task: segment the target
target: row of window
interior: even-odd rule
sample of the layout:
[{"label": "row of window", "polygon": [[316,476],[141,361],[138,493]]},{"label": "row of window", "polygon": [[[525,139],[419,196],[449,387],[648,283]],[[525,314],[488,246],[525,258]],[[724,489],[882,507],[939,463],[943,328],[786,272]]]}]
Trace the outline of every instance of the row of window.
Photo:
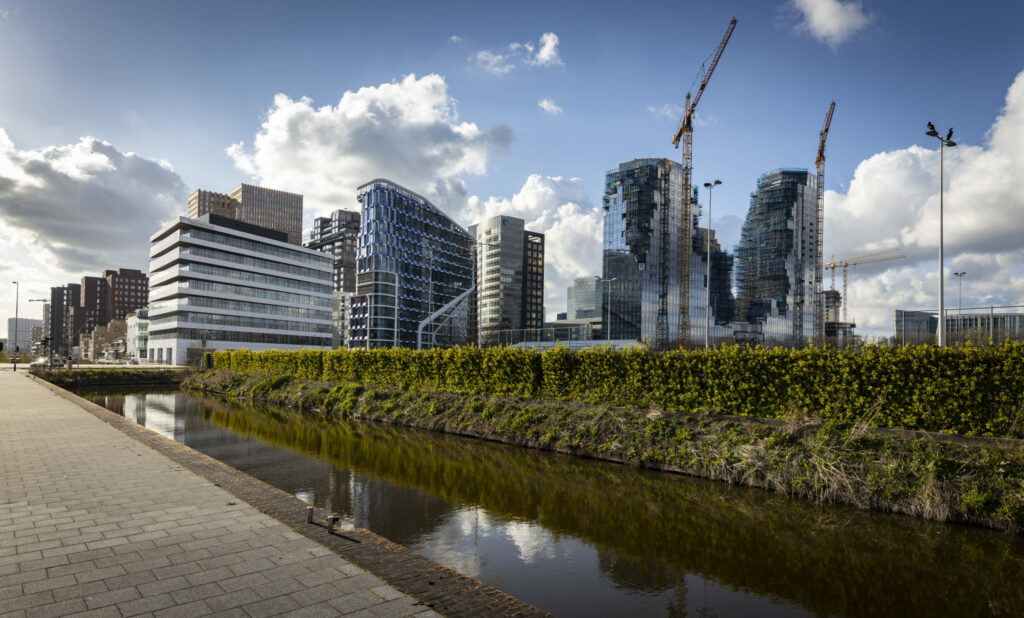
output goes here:
[{"label": "row of window", "polygon": [[331,272],[317,270],[256,258],[228,253],[203,247],[189,246],[182,250],[182,255],[191,255],[224,261],[267,270],[272,270],[309,278],[325,280],[331,280]]},{"label": "row of window", "polygon": [[254,332],[225,331],[202,329],[194,329],[186,328],[150,332],[150,340],[182,339],[254,343],[320,347],[330,347],[331,339],[330,335],[294,335]]},{"label": "row of window", "polygon": [[330,264],[331,260],[326,256],[320,256],[228,235],[197,228],[192,228],[182,234],[182,238],[195,238],[259,253],[267,254],[309,264],[321,266]]},{"label": "row of window", "polygon": [[271,285],[314,292],[331,293],[331,285],[327,285],[257,273],[253,273],[204,264],[183,262],[182,267],[188,268],[191,272],[201,273],[238,280]]},{"label": "row of window", "polygon": [[225,326],[320,333],[330,333],[331,328],[330,324],[300,322],[262,318],[202,313],[185,311],[176,311],[151,321],[151,328],[159,328],[173,322],[185,323],[206,324]]}]

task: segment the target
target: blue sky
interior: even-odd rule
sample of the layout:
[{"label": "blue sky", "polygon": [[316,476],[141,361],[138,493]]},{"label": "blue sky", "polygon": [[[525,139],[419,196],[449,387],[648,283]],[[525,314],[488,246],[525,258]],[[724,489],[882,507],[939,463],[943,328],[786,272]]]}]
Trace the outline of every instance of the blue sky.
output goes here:
[{"label": "blue sky", "polygon": [[[564,286],[575,274],[600,273],[599,253],[573,251],[572,230],[593,236],[605,171],[634,157],[680,157],[670,144],[685,94],[734,15],[740,21],[701,102],[694,140],[694,181],[723,180],[714,197],[714,213],[726,242],[734,243],[758,175],[775,167],[812,167],[819,131],[830,100],[838,102],[828,145],[827,185],[843,208],[859,213],[852,185],[859,165],[877,155],[933,145],[923,133],[925,121],[956,128],[955,140],[984,149],[988,133],[1007,104],[1008,90],[1024,67],[1023,2],[913,2],[794,0],[639,5],[623,3],[478,3],[37,2],[0,0],[0,125],[11,145],[7,176],[28,159],[61,160],[86,135],[106,143],[117,153],[171,165],[174,176],[153,168],[140,180],[127,171],[106,181],[118,200],[146,205],[130,229],[92,229],[83,242],[123,246],[126,250],[106,257],[98,246],[69,251],[75,237],[47,227],[69,204],[28,204],[25,192],[0,193],[0,222],[11,239],[5,253],[33,256],[7,265],[37,293],[105,267],[145,267],[145,238],[166,218],[177,196],[197,187],[224,191],[242,181],[274,182],[307,195],[307,216],[355,204],[346,197],[357,172],[391,177],[433,197],[462,222],[503,208],[549,228],[548,312],[564,309]],[[321,106],[337,106],[345,93],[402,82],[409,75],[439,76],[447,113],[435,129],[472,124],[480,134],[471,145],[456,139],[453,157],[462,163],[438,162],[452,150],[442,143],[430,151],[431,132],[407,133],[414,110],[373,135],[378,142],[394,138],[408,172],[391,174],[378,156],[305,149],[353,125],[315,113]],[[911,239],[879,221],[876,240],[866,231],[846,234],[839,221],[826,228],[826,255],[865,252],[875,240],[906,246]],[[908,253],[907,277],[926,278],[927,243],[919,239],[920,256]],[[91,205],[77,188],[66,195],[78,211],[103,215],[103,200]],[[556,36],[555,56],[538,57],[546,32]],[[895,280],[860,292],[864,303],[890,286],[906,287]],[[926,284],[918,294],[900,300],[905,306],[931,302]],[[293,128],[261,129],[261,123],[277,118],[294,120]],[[275,104],[279,92],[292,104],[308,96],[308,110]],[[1018,274],[1020,265],[995,261],[983,267]],[[869,322],[882,324],[887,303],[872,306]],[[487,70],[481,52],[505,58],[495,63]],[[979,286],[973,296],[995,302],[995,297]],[[87,184],[100,175],[79,173],[74,179]],[[932,195],[914,196],[925,213]],[[1,314],[13,301],[0,289]],[[436,176],[446,179],[448,190],[430,184]],[[557,210],[565,201],[577,204],[575,211]],[[241,142],[234,158],[225,149]],[[299,159],[304,169],[286,170]]]}]

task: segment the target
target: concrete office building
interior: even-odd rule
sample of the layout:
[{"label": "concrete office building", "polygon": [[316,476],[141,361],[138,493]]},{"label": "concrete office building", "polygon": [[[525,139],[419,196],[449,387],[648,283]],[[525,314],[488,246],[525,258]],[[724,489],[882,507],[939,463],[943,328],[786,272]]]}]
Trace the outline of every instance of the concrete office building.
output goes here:
[{"label": "concrete office building", "polygon": [[148,350],[149,362],[183,365],[198,362],[204,350],[244,349],[255,350],[278,349],[329,348],[331,344],[331,298],[332,256],[288,243],[288,234],[208,213],[198,219],[180,218],[151,236]]},{"label": "concrete office building", "polygon": [[812,279],[817,262],[816,215],[817,175],[804,169],[778,169],[763,174],[758,180],[757,189],[751,196],[750,208],[743,226],[736,257],[737,310],[739,320],[763,326],[764,342],[768,344],[801,346],[814,336],[813,312],[815,292]]},{"label": "concrete office building", "polygon": [[148,351],[148,330],[149,322],[147,309],[144,308],[128,314],[125,318],[126,357],[142,362],[147,361]]},{"label": "concrete office building", "polygon": [[425,198],[389,180],[376,179],[358,188],[362,225],[358,242],[356,295],[352,298],[348,348],[410,347],[445,347],[467,343],[469,302],[473,289],[473,239],[469,233]]},{"label": "concrete office building", "polygon": [[81,332],[87,325],[85,310],[81,308],[82,288],[81,284],[70,283],[63,287],[62,338],[62,354],[70,356],[74,348],[79,346]]},{"label": "concrete office building", "polygon": [[42,321],[38,319],[34,319],[18,317],[19,318],[10,317],[7,321],[7,338],[9,342],[11,351],[25,353],[29,352],[33,342],[32,331],[33,327],[42,327]]},{"label": "concrete office building", "polygon": [[304,238],[303,245],[308,248],[334,255],[334,290],[338,292],[354,293],[356,286],[356,251],[360,227],[360,213],[340,209],[335,211],[328,217],[316,217],[308,237]]},{"label": "concrete office building", "polygon": [[476,238],[475,327],[479,346],[498,345],[501,341],[501,333],[530,329],[538,329],[543,326],[544,258],[544,235],[526,230],[522,219],[498,215],[470,227],[469,234]]},{"label": "concrete office building", "polygon": [[262,227],[286,233],[288,243],[300,245],[302,240],[302,223],[303,195],[242,183],[238,185],[227,194],[218,193],[201,189],[193,192],[188,198],[187,213],[189,218],[195,219],[207,214],[212,214],[237,220]]}]

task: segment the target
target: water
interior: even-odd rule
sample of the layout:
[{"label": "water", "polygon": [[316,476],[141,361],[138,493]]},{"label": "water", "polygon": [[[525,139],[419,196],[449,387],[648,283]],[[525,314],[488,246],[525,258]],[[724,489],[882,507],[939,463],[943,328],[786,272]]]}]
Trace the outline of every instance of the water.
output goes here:
[{"label": "water", "polygon": [[477,440],[368,423],[315,423],[288,413],[167,391],[135,394],[88,394],[92,401],[305,500],[341,514],[344,524],[368,529],[557,616],[973,616],[1024,616],[1024,539],[996,532],[840,507],[823,507],[772,493]]}]

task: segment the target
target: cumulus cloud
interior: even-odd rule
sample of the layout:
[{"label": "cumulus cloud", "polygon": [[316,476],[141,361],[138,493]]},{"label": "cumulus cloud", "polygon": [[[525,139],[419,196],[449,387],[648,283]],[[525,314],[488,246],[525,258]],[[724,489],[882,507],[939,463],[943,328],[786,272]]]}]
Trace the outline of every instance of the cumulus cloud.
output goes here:
[{"label": "cumulus cloud", "polygon": [[461,42],[462,38],[458,35],[453,35],[449,37],[449,43],[455,44]]},{"label": "cumulus cloud", "polygon": [[545,112],[551,115],[561,115],[565,111],[550,98],[545,98],[538,102],[538,106]]},{"label": "cumulus cloud", "polygon": [[683,106],[669,103],[666,103],[660,107],[648,106],[647,111],[656,116],[672,120],[677,120],[681,118],[684,111]]},{"label": "cumulus cloud", "polygon": [[337,104],[315,107],[312,100],[305,97],[295,100],[283,94],[277,94],[250,147],[242,143],[229,146],[226,151],[239,169],[263,185],[304,194],[307,220],[339,208],[356,210],[356,187],[376,177],[385,177],[427,196],[444,209],[458,208],[468,197],[462,174],[485,174],[489,153],[505,149],[511,141],[511,130],[504,125],[485,131],[473,123],[459,121],[455,100],[449,96],[445,79],[433,73],[419,78],[411,74],[398,81],[346,92]]},{"label": "cumulus cloud", "polygon": [[559,54],[559,39],[556,34],[549,32],[541,35],[539,45],[532,42],[521,43],[514,42],[498,50],[482,50],[470,57],[470,61],[474,62],[477,67],[496,75],[502,75],[506,74],[518,66],[533,66],[548,67],[565,66]]},{"label": "cumulus cloud", "polygon": [[566,289],[576,277],[601,274],[603,217],[602,209],[593,205],[585,190],[581,179],[547,176],[533,173],[526,181],[520,190],[510,198],[490,197],[485,200],[475,196],[470,197],[465,206],[456,216],[471,225],[494,215],[507,215],[524,219],[527,229],[545,234],[545,311],[551,319],[556,313],[564,310],[566,305]]},{"label": "cumulus cloud", "polygon": [[838,0],[790,0],[790,6],[800,14],[801,20],[797,27],[799,30],[807,32],[816,39],[825,43],[834,49],[846,41],[857,32],[866,27],[873,20],[872,16],[864,12],[860,2],[852,0],[845,2]]},{"label": "cumulus cloud", "polygon": [[[826,191],[825,253],[843,257],[898,247],[906,259],[859,267],[850,272],[849,308],[863,330],[875,334],[891,334],[893,308],[921,309],[937,306],[939,225],[939,153],[932,143],[874,155],[858,165],[846,193]],[[1024,257],[1021,240],[1024,236],[1024,196],[1017,183],[1024,174],[1024,71],[1008,89],[1004,108],[988,132],[984,146],[964,143],[945,152],[944,245],[946,260],[946,307],[956,307],[957,289],[953,271],[967,271],[963,284],[964,305],[1024,304]]]},{"label": "cumulus cloud", "polygon": [[[4,130],[0,128],[0,219],[17,234],[42,250],[57,267],[69,272],[92,271],[115,267],[147,268],[149,236],[164,222],[184,212],[188,190],[180,177],[168,163],[121,152],[109,143],[90,137],[84,137],[74,144],[19,151]],[[5,248],[3,255],[14,254]]]}]

